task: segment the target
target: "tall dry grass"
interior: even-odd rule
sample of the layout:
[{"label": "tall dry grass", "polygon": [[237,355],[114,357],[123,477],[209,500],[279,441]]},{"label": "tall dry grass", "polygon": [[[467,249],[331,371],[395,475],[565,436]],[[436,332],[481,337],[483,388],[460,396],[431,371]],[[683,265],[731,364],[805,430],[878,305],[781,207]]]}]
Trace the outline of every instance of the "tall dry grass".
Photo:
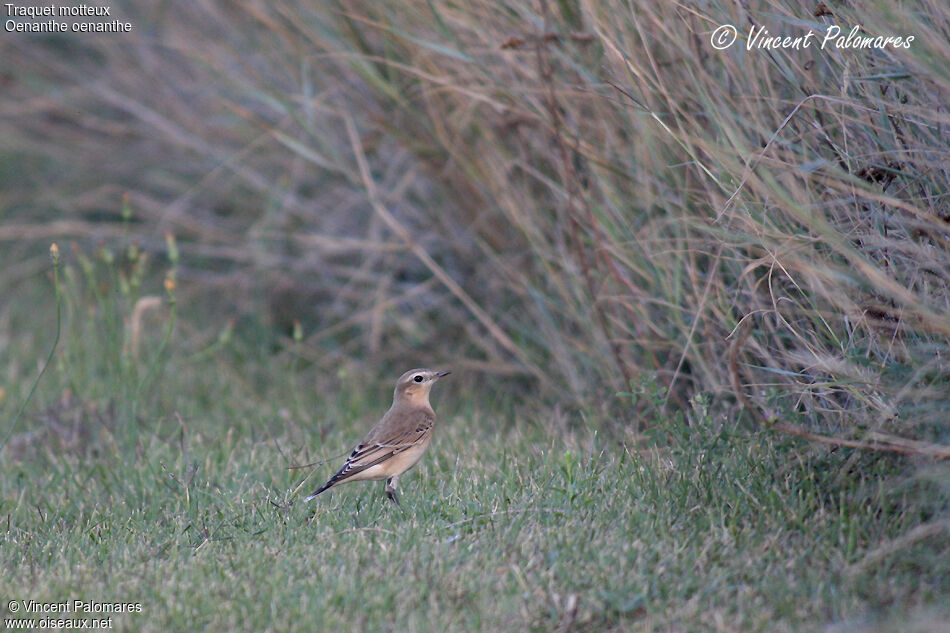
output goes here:
[{"label": "tall dry grass", "polygon": [[[406,358],[453,358],[457,365],[511,376],[561,401],[601,403],[623,424],[637,425],[638,410],[618,394],[656,378],[672,408],[700,391],[797,432],[904,450],[932,450],[908,439],[934,440],[950,415],[947,345],[950,335],[950,113],[950,8],[944,3],[828,3],[824,11],[795,2],[669,4],[610,0],[331,2],[321,7],[301,2],[174,0],[154,4],[114,3],[114,11],[137,25],[131,37],[3,37],[5,56],[17,60],[6,75],[0,117],[6,180],[0,238],[24,262],[32,240],[65,235],[102,238],[118,231],[112,217],[126,192],[137,219],[133,234],[146,248],[161,249],[166,230],[178,235],[183,254],[181,293],[219,296],[230,311],[271,310],[273,320],[306,318],[308,356],[328,367],[354,357],[386,369]],[[741,43],[753,24],[790,35],[858,24],[869,34],[915,35],[909,50],[746,50]],[[740,27],[740,42],[724,52],[711,48],[709,34],[724,22]]]}]

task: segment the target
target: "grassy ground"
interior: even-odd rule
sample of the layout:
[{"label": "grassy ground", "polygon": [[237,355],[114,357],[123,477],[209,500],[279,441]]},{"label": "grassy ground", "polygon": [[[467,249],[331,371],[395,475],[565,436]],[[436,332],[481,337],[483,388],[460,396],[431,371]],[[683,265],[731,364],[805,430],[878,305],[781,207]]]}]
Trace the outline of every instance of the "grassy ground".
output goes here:
[{"label": "grassy ground", "polygon": [[[811,447],[769,431],[755,431],[709,413],[701,397],[685,415],[658,416],[646,437],[624,435],[592,416],[502,402],[464,371],[439,384],[433,399],[440,417],[437,440],[419,468],[403,480],[400,508],[386,501],[381,484],[352,484],[305,505],[292,493],[308,475],[302,494],[328,476],[339,460],[311,471],[287,468],[344,452],[388,405],[392,387],[345,373],[325,377],[292,357],[259,354],[237,332],[198,351],[180,351],[176,334],[162,357],[163,327],[154,327],[134,361],[104,324],[121,321],[122,303],[103,296],[84,299],[66,283],[66,325],[55,361],[0,460],[0,598],[8,600],[138,602],[142,611],[113,615],[115,630],[436,631],[578,630],[695,631],[888,630],[944,631],[950,548],[938,521],[946,509],[946,472],[882,455]],[[11,419],[33,375],[31,361],[52,338],[51,309],[34,312],[4,310],[5,378],[4,419]],[[659,405],[663,394],[646,383],[630,396]],[[51,305],[44,283],[37,283],[36,305]],[[178,317],[184,324],[196,316],[181,305]],[[170,322],[167,302],[155,325]]]}]

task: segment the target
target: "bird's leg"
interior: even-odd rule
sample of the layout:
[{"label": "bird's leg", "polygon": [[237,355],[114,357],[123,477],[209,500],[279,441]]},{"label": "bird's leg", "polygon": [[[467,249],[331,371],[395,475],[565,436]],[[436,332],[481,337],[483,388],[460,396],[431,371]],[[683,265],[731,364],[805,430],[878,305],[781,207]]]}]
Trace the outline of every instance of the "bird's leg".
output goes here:
[{"label": "bird's leg", "polygon": [[395,476],[388,479],[386,483],[386,493],[388,498],[397,505],[399,505],[399,501],[397,496],[396,491],[398,480],[398,476]]}]

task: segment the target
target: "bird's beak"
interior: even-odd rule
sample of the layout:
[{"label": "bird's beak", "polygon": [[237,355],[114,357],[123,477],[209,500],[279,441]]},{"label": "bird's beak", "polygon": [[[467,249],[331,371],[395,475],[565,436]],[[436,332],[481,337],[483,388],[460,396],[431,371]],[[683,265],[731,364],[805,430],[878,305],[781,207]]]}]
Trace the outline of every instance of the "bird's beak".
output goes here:
[{"label": "bird's beak", "polygon": [[440,378],[450,374],[452,372],[448,370],[444,371],[440,371],[435,374],[436,378]]}]

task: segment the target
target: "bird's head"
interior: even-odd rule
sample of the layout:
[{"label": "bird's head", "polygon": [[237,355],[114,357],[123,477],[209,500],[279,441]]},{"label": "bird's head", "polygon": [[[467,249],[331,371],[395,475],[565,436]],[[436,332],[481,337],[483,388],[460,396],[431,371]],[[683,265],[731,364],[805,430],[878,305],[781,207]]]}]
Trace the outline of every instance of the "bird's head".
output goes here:
[{"label": "bird's head", "polygon": [[451,373],[450,371],[436,371],[428,369],[413,369],[403,374],[397,381],[394,396],[394,402],[423,405],[428,403],[429,392],[436,381],[440,378]]}]

